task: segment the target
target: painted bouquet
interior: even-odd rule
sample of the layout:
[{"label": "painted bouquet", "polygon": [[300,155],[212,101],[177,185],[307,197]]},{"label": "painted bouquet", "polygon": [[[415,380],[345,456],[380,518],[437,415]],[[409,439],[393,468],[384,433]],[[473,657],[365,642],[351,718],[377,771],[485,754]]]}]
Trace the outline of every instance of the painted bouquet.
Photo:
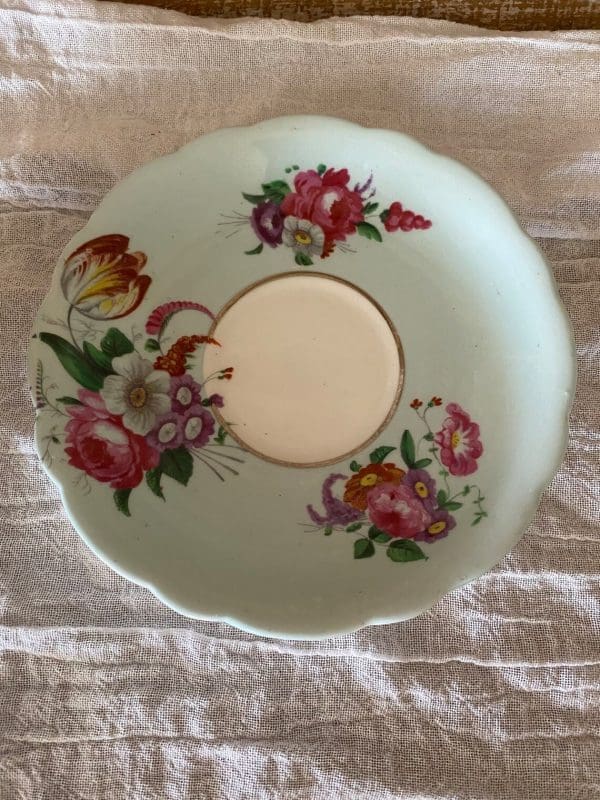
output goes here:
[{"label": "painted bouquet", "polygon": [[[456,479],[468,476],[477,471],[479,459],[483,452],[479,427],[457,403],[448,403],[445,410],[447,415],[435,433],[428,416],[432,410],[442,405],[442,399],[435,396],[424,407],[422,400],[416,399],[410,404],[423,426],[423,433],[416,441],[409,429],[404,431],[399,448],[403,466],[385,460],[398,448],[391,446],[379,446],[370,455],[370,463],[364,466],[353,460],[349,466],[352,476],[334,473],[323,482],[322,492],[323,514],[310,505],[306,508],[312,523],[305,526],[308,531],[323,531],[327,537],[338,531],[356,535],[353,546],[355,559],[369,558],[375,554],[377,546],[383,546],[392,562],[405,562],[428,558],[417,542],[430,544],[446,537],[457,526],[453,513],[463,508],[469,496],[472,500],[473,514],[471,525],[478,525],[487,514],[483,506],[484,499],[478,485],[469,483],[456,487]],[[344,481],[342,498],[334,496],[333,487]],[[440,487],[431,473],[433,469],[442,481]],[[426,448],[427,455],[421,456],[419,451]]]},{"label": "painted bouquet", "polygon": [[214,381],[232,380],[233,367],[227,367],[199,384],[189,373],[193,353],[202,345],[219,346],[217,341],[205,335],[182,336],[168,345],[167,326],[175,314],[190,309],[214,320],[212,312],[198,303],[186,301],[167,302],[154,310],[146,320],[144,354],[137,351],[135,341],[143,335],[129,337],[117,326],[104,330],[96,324],[124,318],[139,307],[151,283],[151,277],[141,274],[147,259],[143,252],[128,252],[129,238],[119,234],[109,234],[84,243],[67,258],[61,278],[62,291],[70,306],[65,324],[69,340],[48,331],[39,334],[41,341],[48,345],[71,378],[79,385],[77,396],[62,396],[51,400],[48,393],[57,387],[47,381],[43,362],[38,361],[35,392],[36,408],[49,407],[64,423],[54,426],[47,438],[44,458],[51,459],[51,446],[60,446],[70,465],[81,471],[84,482],[91,478],[112,487],[117,508],[128,517],[130,493],[144,480],[153,493],[164,500],[162,484],[163,475],[186,486],[192,474],[195,458],[222,480],[224,471],[239,474],[229,462],[244,462],[230,450],[242,449],[225,443],[226,429],[217,426],[212,410],[223,406],[223,396],[208,390]]},{"label": "painted bouquet", "polygon": [[255,194],[242,193],[243,198],[253,206],[250,216],[234,212],[220,225],[233,227],[231,235],[249,224],[258,240],[258,244],[246,252],[247,256],[261,254],[265,245],[272,248],[282,245],[290,247],[298,266],[312,266],[314,258],[328,258],[336,248],[343,252],[355,252],[347,243],[348,237],[356,234],[377,242],[383,242],[379,222],[388,233],[399,231],[425,230],[431,227],[431,221],[407,209],[397,200],[383,210],[375,199],[372,174],[362,185],[356,183],[351,188],[349,171],[345,168],[337,169],[319,163],[316,169],[300,171],[298,164],[284,169],[286,173],[296,172],[292,188],[284,178],[262,184],[260,192]]}]

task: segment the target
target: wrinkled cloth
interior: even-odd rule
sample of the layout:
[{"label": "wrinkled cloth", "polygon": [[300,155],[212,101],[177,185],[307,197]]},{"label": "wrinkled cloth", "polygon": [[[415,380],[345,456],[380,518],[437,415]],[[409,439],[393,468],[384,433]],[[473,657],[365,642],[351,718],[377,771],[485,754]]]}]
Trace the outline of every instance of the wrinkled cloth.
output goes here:
[{"label": "wrinkled cloth", "polygon": [[[61,0],[0,0],[0,800],[144,800],[268,798],[291,800],[592,800],[600,797],[600,541],[599,525],[600,384],[599,279],[600,249],[599,135],[600,36],[592,31],[509,35],[438,21],[392,18],[353,18],[304,24],[265,20],[202,20],[151,8]],[[33,418],[25,370],[28,333],[60,252],[113,185],[133,169],[207,131],[289,113],[335,114],[365,125],[401,130],[468,164],[497,188],[548,257],[574,327],[579,373],[568,452],[525,536],[497,567],[413,620],[318,642],[281,641],[246,634],[224,624],[190,621],[163,606],[152,594],[115,574],[87,549],[65,517],[56,489],[44,474],[32,445]]]}]

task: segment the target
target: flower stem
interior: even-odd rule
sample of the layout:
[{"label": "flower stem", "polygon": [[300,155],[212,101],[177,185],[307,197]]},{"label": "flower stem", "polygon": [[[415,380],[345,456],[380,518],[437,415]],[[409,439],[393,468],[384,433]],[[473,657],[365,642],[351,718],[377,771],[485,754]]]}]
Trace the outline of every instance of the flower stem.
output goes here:
[{"label": "flower stem", "polygon": [[232,449],[240,450],[243,454],[249,452],[244,448],[238,445],[224,444],[216,443],[213,438],[213,441],[203,447],[213,447],[217,449],[227,448]]},{"label": "flower stem", "polygon": [[66,322],[73,343],[76,348],[81,351],[81,349],[76,340],[74,334],[72,327],[71,320],[72,313],[75,307],[70,304]]},{"label": "flower stem", "polygon": [[192,454],[200,461],[210,468],[214,474],[223,482],[225,481],[224,477],[220,474],[218,470],[206,460],[202,457],[196,452],[192,450]]},{"label": "flower stem", "polygon": [[200,385],[201,389],[202,388],[210,381],[216,379],[218,375],[222,372],[222,370],[218,370],[208,375]]},{"label": "flower stem", "polygon": [[470,488],[477,491],[477,498],[472,503],[477,507],[476,516],[477,521],[483,517],[487,517],[488,515],[482,504],[485,498],[482,496],[480,488],[478,485],[472,485]]},{"label": "flower stem", "polygon": [[[219,457],[242,464],[245,463],[245,460],[235,456],[225,453],[219,453]],[[204,445],[203,450],[208,450],[210,454],[216,452],[213,450],[211,445]],[[217,453],[219,447],[217,444],[216,449]]]},{"label": "flower stem", "polygon": [[[212,455],[203,450],[202,454],[204,458],[216,464],[223,469],[224,469],[237,476],[239,476],[239,472],[233,468],[228,465],[223,463],[216,458]],[[198,451],[194,451],[199,458]]]},{"label": "flower stem", "polygon": [[[423,422],[427,428],[428,434],[432,437],[431,441],[434,441],[434,435],[431,427],[426,419],[426,415],[430,408],[428,405],[422,413],[415,409],[416,414]],[[437,454],[437,449],[433,447],[429,450],[438,464],[443,471],[446,471]],[[447,494],[450,495],[450,490],[447,477],[444,473],[443,478]]]},{"label": "flower stem", "polygon": [[40,363],[40,377],[39,382],[36,387],[37,390],[47,406],[51,408],[56,413],[63,416],[68,416],[65,412],[58,408],[48,397],[47,392],[44,386],[46,379],[43,372],[43,367]]},{"label": "flower stem", "polygon": [[420,439],[417,445],[417,449],[416,447],[418,457],[419,453],[421,446],[424,441],[426,441],[426,438],[425,438],[427,434],[424,434]]}]

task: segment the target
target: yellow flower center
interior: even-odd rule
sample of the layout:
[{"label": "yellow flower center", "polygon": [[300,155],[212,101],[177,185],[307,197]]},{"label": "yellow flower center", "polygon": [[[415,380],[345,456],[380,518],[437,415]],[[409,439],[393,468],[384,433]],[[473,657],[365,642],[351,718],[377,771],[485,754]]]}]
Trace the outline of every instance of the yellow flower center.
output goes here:
[{"label": "yellow flower center", "polygon": [[414,489],[417,494],[420,498],[428,498],[429,492],[427,486],[423,482],[419,481],[414,484]]},{"label": "yellow flower center", "polygon": [[139,386],[132,389],[129,394],[129,402],[132,407],[136,408],[140,408],[144,406],[146,402],[147,396],[146,390],[143,386]]},{"label": "yellow flower center", "polygon": [[446,527],[446,521],[438,521],[428,526],[428,532],[430,535],[434,535],[442,533]]},{"label": "yellow flower center", "polygon": [[360,482],[361,486],[366,487],[370,487],[376,484],[378,479],[377,475],[374,473],[369,473],[361,478]]},{"label": "yellow flower center", "polygon": [[460,444],[461,440],[460,434],[458,432],[454,432],[452,435],[451,440],[451,445],[454,450],[459,444]]},{"label": "yellow flower center", "polygon": [[297,230],[294,234],[294,238],[296,242],[300,245],[305,246],[312,244],[312,238],[308,232],[303,230]]}]

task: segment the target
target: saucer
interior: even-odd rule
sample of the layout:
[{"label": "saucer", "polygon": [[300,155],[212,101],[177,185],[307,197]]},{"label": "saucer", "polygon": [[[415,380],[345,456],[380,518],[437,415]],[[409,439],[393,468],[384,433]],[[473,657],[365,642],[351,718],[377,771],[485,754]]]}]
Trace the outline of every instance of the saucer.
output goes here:
[{"label": "saucer", "polygon": [[367,129],[335,118],[281,117],[251,127],[216,131],[134,172],[111,191],[62,254],[34,327],[29,352],[29,373],[36,413],[36,445],[47,473],[59,485],[66,510],[78,533],[102,560],[185,616],[223,621],[262,635],[312,639],[406,619],[429,609],[441,596],[488,571],[520,539],[563,456],[575,371],[570,327],[545,260],[495,192],[467,168],[396,132]]}]

